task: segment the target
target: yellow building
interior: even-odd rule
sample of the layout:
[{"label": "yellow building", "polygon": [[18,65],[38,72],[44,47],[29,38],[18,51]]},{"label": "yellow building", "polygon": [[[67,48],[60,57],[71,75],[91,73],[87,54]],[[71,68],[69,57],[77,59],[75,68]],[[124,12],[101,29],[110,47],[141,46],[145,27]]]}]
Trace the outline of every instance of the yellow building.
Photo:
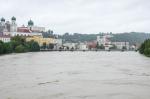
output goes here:
[{"label": "yellow building", "polygon": [[30,36],[32,37],[28,37],[27,36],[26,41],[30,41],[35,40],[33,41],[39,42],[37,43],[41,46],[45,43],[47,45],[51,44],[55,44],[55,39],[53,38],[43,38],[43,36]]}]

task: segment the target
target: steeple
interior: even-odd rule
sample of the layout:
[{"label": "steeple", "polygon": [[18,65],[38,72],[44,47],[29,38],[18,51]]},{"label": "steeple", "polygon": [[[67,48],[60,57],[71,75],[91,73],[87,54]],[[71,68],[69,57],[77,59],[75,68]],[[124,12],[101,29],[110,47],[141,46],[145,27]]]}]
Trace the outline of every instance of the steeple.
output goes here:
[{"label": "steeple", "polygon": [[16,21],[16,17],[15,19],[14,15],[11,19],[12,21]]},{"label": "steeple", "polygon": [[5,20],[2,16],[1,21],[1,22],[5,22]]},{"label": "steeple", "polygon": [[34,24],[34,22],[30,19],[28,22],[28,26],[33,26]]}]

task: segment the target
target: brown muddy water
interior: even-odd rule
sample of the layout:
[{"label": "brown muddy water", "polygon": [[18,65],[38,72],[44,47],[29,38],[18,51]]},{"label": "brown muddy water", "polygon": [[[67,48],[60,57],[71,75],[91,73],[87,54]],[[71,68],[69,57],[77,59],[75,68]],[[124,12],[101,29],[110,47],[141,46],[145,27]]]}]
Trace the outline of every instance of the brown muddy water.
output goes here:
[{"label": "brown muddy water", "polygon": [[38,53],[33,53],[15,54],[0,56],[0,99],[150,99],[150,58],[145,57],[136,52],[36,52]]}]

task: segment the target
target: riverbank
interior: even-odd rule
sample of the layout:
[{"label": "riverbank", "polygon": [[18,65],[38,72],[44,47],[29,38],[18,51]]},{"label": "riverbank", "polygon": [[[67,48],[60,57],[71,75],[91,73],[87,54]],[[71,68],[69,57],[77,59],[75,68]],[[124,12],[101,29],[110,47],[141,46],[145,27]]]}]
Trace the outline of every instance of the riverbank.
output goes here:
[{"label": "riverbank", "polygon": [[40,51],[85,51],[83,52],[90,51],[122,51],[120,52],[127,51],[136,51],[134,50],[108,50],[100,49],[88,50],[62,50],[64,49],[58,50],[46,49],[40,49]]},{"label": "riverbank", "polygon": [[14,37],[12,37],[10,42],[4,42],[0,41],[0,55],[4,54],[17,53],[34,52],[39,51],[40,51],[40,47],[38,43],[34,41],[32,41],[26,42],[25,38],[24,37],[16,36]]},{"label": "riverbank", "polygon": [[10,53],[4,54],[0,54],[0,56],[11,55],[19,54],[28,53],[32,53],[45,52],[135,52],[137,51],[130,50],[126,51],[118,50],[112,50],[108,51],[104,50],[41,50],[39,51],[34,52],[30,52],[16,53]]}]

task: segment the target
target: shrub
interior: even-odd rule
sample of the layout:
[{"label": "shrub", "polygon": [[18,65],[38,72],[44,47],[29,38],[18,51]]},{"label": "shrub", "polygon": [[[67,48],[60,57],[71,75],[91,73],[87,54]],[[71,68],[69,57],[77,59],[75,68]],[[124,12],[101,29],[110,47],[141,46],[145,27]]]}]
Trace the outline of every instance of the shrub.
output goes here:
[{"label": "shrub", "polygon": [[13,52],[13,48],[11,43],[9,42],[10,43],[5,43],[4,46],[4,51],[5,55],[7,53],[12,53]]},{"label": "shrub", "polygon": [[21,53],[26,52],[26,48],[22,45],[18,45],[15,49],[16,54],[17,53]]}]

